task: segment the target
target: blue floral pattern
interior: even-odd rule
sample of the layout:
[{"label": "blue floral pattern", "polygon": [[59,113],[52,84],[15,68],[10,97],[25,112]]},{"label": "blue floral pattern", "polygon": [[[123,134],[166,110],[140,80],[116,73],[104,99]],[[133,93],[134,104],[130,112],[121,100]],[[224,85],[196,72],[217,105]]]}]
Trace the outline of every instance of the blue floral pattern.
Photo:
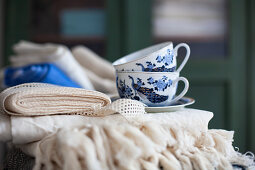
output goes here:
[{"label": "blue floral pattern", "polygon": [[118,77],[117,76],[116,80],[118,91],[121,98],[131,98],[129,97],[133,96],[133,91],[127,84],[126,86],[125,79],[123,82],[122,80],[118,81]]},{"label": "blue floral pattern", "polygon": [[156,67],[156,64],[148,61],[146,63],[147,66],[144,66],[144,65],[140,63],[136,63],[136,65],[142,67],[142,71],[149,72],[174,72],[176,70],[176,66],[174,66],[170,68],[166,68],[166,66],[168,66],[173,63],[174,52],[173,52],[174,50],[167,49],[167,51],[166,55],[163,56],[159,55],[156,57],[156,62],[158,63],[162,63],[162,66],[158,67]]},{"label": "blue floral pattern", "polygon": [[157,58],[156,59],[158,63],[162,63],[166,66],[170,65],[173,61],[174,54],[173,50],[174,52],[174,50],[167,49],[167,54],[164,56],[159,56],[161,55],[157,56]]},{"label": "blue floral pattern", "polygon": [[164,91],[166,88],[171,86],[172,85],[172,81],[170,78],[168,81],[168,77],[164,76],[160,79],[156,80],[155,80],[151,77],[147,79],[147,83],[152,84],[155,90],[158,91]]},{"label": "blue floral pattern", "polygon": [[[145,82],[140,78],[136,78],[135,80],[132,76],[128,75],[129,79],[131,79],[131,86],[130,88],[127,84],[126,86],[125,80],[119,80],[117,76],[116,81],[119,93],[121,98],[128,98],[136,100],[141,101],[147,100],[152,103],[160,103],[165,101],[169,99],[168,95],[161,95],[155,92],[159,91],[163,91],[172,85],[172,81],[166,76],[162,76],[162,78],[155,80],[155,79],[151,77],[147,79],[147,82]],[[148,84],[152,86],[148,88]]]}]

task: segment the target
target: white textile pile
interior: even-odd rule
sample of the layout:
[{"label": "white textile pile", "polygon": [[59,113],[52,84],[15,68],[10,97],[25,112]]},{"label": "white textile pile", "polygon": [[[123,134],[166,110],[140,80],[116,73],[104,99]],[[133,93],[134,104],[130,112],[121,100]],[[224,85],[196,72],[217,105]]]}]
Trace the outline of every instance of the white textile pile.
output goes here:
[{"label": "white textile pile", "polygon": [[[232,169],[232,163],[236,163],[240,165],[248,165],[252,164],[252,159],[242,155],[235,151],[232,145],[233,137],[233,131],[217,130],[208,130],[208,123],[214,115],[210,112],[193,109],[182,109],[178,111],[169,113],[144,114],[144,105],[137,101],[124,99],[115,101],[111,105],[108,97],[100,93],[82,89],[63,87],[57,87],[52,85],[38,84],[26,84],[13,87],[6,90],[0,94],[1,103],[0,107],[0,140],[11,142],[22,149],[26,153],[35,157],[35,164],[34,169],[89,169],[93,170],[106,169],[162,169]],[[35,116],[35,112],[25,107],[32,106],[35,110],[40,109],[40,116]],[[26,95],[29,90],[33,101]],[[88,108],[91,117],[85,116]],[[90,100],[81,100],[88,98],[95,102],[89,103]],[[80,95],[76,95],[75,89],[79,91]],[[83,102],[84,104],[83,108],[79,111]],[[54,89],[50,95],[49,91],[52,89]],[[84,113],[80,115],[75,115],[78,113]],[[77,111],[70,112],[72,109]],[[62,115],[53,115],[56,113]],[[40,87],[40,91],[36,90]]]},{"label": "white textile pile", "polygon": [[83,46],[78,46],[73,48],[72,52],[66,47],[62,45],[54,44],[50,43],[42,44],[38,44],[30,42],[25,41],[21,41],[13,46],[13,50],[16,54],[10,58],[11,66],[25,66],[31,64],[46,63],[46,62],[55,64],[58,68],[62,70],[69,78],[78,84],[85,89],[94,90],[113,95],[117,93],[115,82],[115,72],[113,67],[110,62],[103,59],[89,49]]},{"label": "white textile pile", "polygon": [[[112,169],[146,169],[150,170],[157,169],[177,170],[180,169],[204,169],[208,170],[221,169],[232,169],[232,163],[243,165],[247,165],[252,164],[252,159],[246,157],[235,151],[232,145],[234,131],[216,130],[208,130],[207,125],[213,114],[210,112],[192,109],[185,109],[171,113],[145,114],[141,120],[138,116],[130,122],[121,116],[117,115],[111,115],[101,118],[89,118],[77,119],[77,125],[73,117],[68,121],[69,128],[53,128],[50,124],[52,132],[45,137],[41,137],[37,136],[37,142],[30,143],[29,141],[24,141],[19,145],[24,152],[34,156],[36,160],[34,169],[62,169],[66,170],[71,169],[87,169],[91,170]],[[57,116],[52,116],[48,118],[41,117],[40,119],[50,119],[54,120]],[[46,129],[50,126],[39,124]],[[23,129],[23,134],[25,130],[31,131],[27,129]],[[67,118],[64,122],[68,122]]]},{"label": "white textile pile", "polygon": [[[134,116],[144,114],[144,108],[142,103],[132,100],[125,100],[121,99],[116,101],[111,104],[110,98],[106,95],[100,92],[78,88],[65,87],[39,83],[28,83],[26,84],[18,85],[7,89],[0,93],[0,137],[1,141],[10,141],[16,137],[11,135],[17,131],[21,130],[21,134],[25,132],[29,135],[29,131],[33,131],[37,133],[38,128],[32,128],[29,126],[28,131],[22,131],[24,130],[21,126],[26,126],[26,121],[33,120],[40,120],[32,124],[38,127],[41,122],[42,124],[46,130],[49,123],[57,124],[47,119],[46,124],[44,120],[50,115],[78,115],[98,117],[106,116],[117,112],[126,117],[129,118],[131,113]],[[68,117],[60,117],[60,124],[66,121],[64,119],[72,119]],[[125,107],[127,105],[133,106],[132,107],[131,111]],[[18,122],[12,123],[12,119],[22,121]],[[16,126],[17,124],[17,129],[13,130],[12,128]],[[44,117],[33,117],[35,116],[42,116]],[[41,118],[44,121],[40,122]]]}]

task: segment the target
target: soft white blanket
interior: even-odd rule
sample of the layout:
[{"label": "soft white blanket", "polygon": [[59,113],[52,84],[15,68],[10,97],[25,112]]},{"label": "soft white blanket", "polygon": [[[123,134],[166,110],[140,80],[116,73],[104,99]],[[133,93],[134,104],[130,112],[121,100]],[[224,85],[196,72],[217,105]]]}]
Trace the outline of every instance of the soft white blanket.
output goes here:
[{"label": "soft white blanket", "polygon": [[[252,164],[252,159],[244,156],[235,151],[232,145],[233,137],[233,132],[222,130],[208,130],[208,122],[214,115],[210,112],[193,109],[182,109],[175,112],[151,114],[143,114],[144,110],[143,105],[138,102],[123,100],[117,101],[101,109],[94,109],[95,113],[107,116],[101,117],[91,117],[76,115],[60,115],[29,117],[14,116],[13,112],[6,111],[6,105],[2,105],[2,111],[0,115],[0,141],[10,141],[21,148],[25,152],[35,157],[36,161],[34,169],[141,169],[160,169],[160,167],[167,169],[232,169],[231,163],[237,163],[243,165],[248,165]],[[112,114],[118,112],[122,114]],[[61,107],[54,109],[61,109]]]},{"label": "soft white blanket", "polygon": [[112,170],[116,169],[125,170],[127,169],[134,170],[138,169],[155,170],[163,168],[169,170],[179,170],[183,169],[188,170],[195,169],[197,170],[232,169],[232,163],[236,163],[240,165],[250,165],[253,163],[251,158],[242,155],[235,151],[232,145],[234,131],[216,130],[207,130],[207,123],[212,117],[212,113],[193,109],[184,109],[180,111],[171,113],[147,114],[142,117],[137,117],[128,121],[120,115],[112,115],[102,118],[92,118],[84,119],[82,124],[76,124],[76,126],[69,126],[68,128],[54,129],[55,133],[50,134],[39,141],[20,146],[23,151],[35,157],[36,161],[34,169],[58,169],[62,169],[66,170],[71,169],[83,170],[81,169],[96,170],[107,169]]}]

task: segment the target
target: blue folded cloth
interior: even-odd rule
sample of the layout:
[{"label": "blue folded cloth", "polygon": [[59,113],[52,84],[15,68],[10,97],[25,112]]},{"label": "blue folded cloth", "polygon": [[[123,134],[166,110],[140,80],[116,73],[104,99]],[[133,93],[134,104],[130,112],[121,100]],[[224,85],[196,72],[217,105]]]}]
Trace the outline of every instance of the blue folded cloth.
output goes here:
[{"label": "blue folded cloth", "polygon": [[29,83],[36,82],[46,83],[63,86],[81,88],[81,86],[77,84],[77,83],[73,81],[63,72],[58,67],[53,64],[49,63],[43,63],[41,64],[34,64],[21,67],[9,67],[5,69],[4,74],[4,80],[5,86],[9,87],[25,83]]}]

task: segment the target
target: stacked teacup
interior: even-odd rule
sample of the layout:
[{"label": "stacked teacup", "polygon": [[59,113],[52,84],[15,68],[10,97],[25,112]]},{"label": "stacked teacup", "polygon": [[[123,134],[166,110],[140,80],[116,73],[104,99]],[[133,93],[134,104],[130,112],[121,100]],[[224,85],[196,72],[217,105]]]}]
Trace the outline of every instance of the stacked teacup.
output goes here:
[{"label": "stacked teacup", "polygon": [[[180,77],[180,72],[188,61],[190,54],[190,49],[188,45],[184,43],[180,43],[173,49],[173,42],[165,42],[135,52],[121,58],[114,62],[113,65],[116,70],[116,83],[119,95],[121,98],[125,98],[137,100],[145,104],[150,107],[169,106],[173,104],[180,99],[187,93],[189,86],[188,80],[184,77]],[[177,67],[178,48],[184,47],[186,50],[186,55],[182,63]],[[176,93],[179,81],[182,81],[184,84],[184,88],[181,93],[177,95]]]}]

